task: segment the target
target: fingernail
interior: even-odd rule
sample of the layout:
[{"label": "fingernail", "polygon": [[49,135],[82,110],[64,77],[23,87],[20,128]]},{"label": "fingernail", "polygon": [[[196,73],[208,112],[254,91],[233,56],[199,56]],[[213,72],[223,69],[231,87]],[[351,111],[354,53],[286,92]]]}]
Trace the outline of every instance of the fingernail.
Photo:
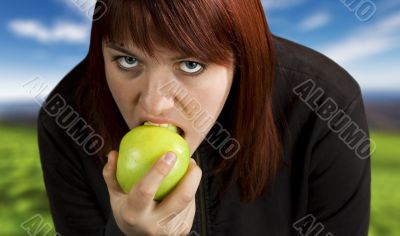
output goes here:
[{"label": "fingernail", "polygon": [[169,152],[164,156],[163,160],[164,160],[166,164],[170,165],[175,161],[176,157],[174,153]]}]

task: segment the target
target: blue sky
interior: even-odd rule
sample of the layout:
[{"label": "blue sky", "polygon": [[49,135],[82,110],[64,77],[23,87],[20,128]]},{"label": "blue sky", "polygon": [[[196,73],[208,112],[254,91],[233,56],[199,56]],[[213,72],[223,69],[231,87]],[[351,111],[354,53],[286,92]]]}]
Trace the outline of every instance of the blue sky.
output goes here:
[{"label": "blue sky", "polygon": [[[270,27],[273,33],[320,51],[340,64],[358,81],[363,91],[389,91],[400,92],[400,0],[382,0],[378,1],[362,0],[354,0],[361,5],[353,10],[341,0],[320,1],[314,0],[262,0]],[[90,8],[95,0],[43,0],[39,1],[25,0],[3,2],[0,11],[0,83],[0,101],[31,98],[33,94],[28,91],[26,84],[34,80],[46,85],[45,93],[49,91],[87,54],[90,29]],[[80,7],[75,3],[86,4]]]}]

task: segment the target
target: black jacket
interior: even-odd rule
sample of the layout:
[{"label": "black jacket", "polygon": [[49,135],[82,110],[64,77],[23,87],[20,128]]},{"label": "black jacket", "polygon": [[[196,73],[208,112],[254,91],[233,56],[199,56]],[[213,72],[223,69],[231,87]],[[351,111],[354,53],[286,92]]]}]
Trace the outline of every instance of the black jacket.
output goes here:
[{"label": "black jacket", "polygon": [[[216,202],[217,183],[220,177],[212,174],[210,170],[219,154],[204,140],[194,154],[203,172],[202,180],[196,196],[196,213],[191,235],[278,235],[367,235],[369,222],[370,200],[370,176],[369,137],[363,102],[359,85],[346,71],[324,56],[310,49],[275,36],[273,40],[279,62],[276,67],[276,77],[273,90],[273,110],[283,137],[284,159],[290,164],[280,170],[270,191],[251,203],[240,203],[237,185],[231,186],[221,202]],[[108,192],[102,174],[103,166],[83,150],[84,141],[74,138],[68,123],[56,122],[60,115],[43,105],[38,118],[38,135],[41,161],[45,184],[56,231],[63,235],[122,235],[116,224],[111,211]],[[74,94],[85,67],[83,61],[60,82],[46,100],[50,100],[57,94],[65,99],[66,105],[74,106]]]}]

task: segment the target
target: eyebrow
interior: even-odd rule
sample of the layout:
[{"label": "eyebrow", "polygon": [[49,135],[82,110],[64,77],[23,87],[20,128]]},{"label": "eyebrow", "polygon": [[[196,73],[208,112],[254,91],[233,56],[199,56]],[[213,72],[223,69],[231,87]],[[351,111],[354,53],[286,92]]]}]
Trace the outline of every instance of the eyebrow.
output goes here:
[{"label": "eyebrow", "polygon": [[112,43],[108,43],[106,46],[109,48],[113,49],[120,52],[127,54],[130,56],[137,58],[137,56],[132,52],[125,48]]},{"label": "eyebrow", "polygon": [[[126,54],[130,56],[141,60],[141,58],[137,56],[132,52],[125,48],[117,45],[113,43],[107,43],[107,47],[115,50]],[[171,58],[169,59],[176,60],[180,60],[185,59],[188,57],[180,56],[179,57]]]}]

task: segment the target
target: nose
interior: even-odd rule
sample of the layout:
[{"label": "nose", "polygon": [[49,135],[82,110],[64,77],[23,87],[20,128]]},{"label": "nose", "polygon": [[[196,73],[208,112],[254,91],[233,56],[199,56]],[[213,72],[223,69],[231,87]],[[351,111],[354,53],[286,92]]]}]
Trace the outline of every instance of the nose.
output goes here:
[{"label": "nose", "polygon": [[162,89],[172,78],[173,80],[172,76],[168,76],[168,72],[164,72],[158,71],[160,72],[154,72],[150,74],[144,79],[146,80],[145,85],[142,91],[139,99],[139,103],[143,110],[148,114],[156,116],[160,116],[167,113],[174,107],[174,99],[172,95],[167,93]]}]

